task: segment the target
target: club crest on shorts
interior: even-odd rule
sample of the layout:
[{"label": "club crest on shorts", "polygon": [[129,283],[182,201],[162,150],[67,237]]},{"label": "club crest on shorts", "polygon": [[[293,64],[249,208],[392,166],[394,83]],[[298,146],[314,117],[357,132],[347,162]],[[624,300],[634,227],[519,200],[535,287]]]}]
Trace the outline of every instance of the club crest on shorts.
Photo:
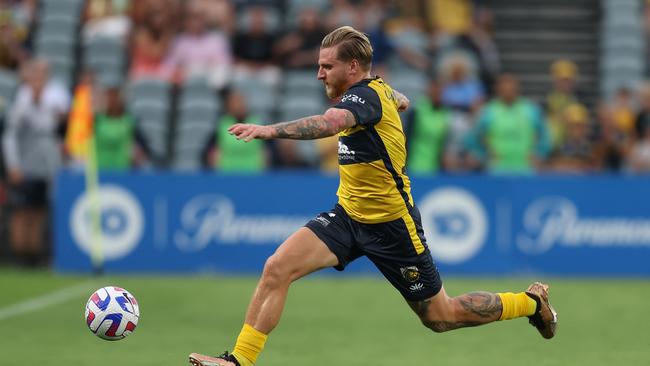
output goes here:
[{"label": "club crest on shorts", "polygon": [[404,278],[409,282],[415,282],[420,279],[420,275],[419,270],[416,266],[410,266],[408,267],[404,267],[400,268],[400,270]]}]

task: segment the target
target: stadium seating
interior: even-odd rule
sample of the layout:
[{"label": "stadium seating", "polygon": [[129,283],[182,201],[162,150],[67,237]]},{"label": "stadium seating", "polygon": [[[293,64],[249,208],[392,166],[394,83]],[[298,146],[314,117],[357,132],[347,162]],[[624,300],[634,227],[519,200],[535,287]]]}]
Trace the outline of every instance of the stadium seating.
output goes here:
[{"label": "stadium seating", "polygon": [[143,79],[130,83],[127,93],[127,108],[136,119],[139,128],[150,147],[152,152],[152,159],[156,165],[161,165],[166,161],[169,155],[168,142],[170,127],[171,95],[170,93],[171,85],[165,81],[153,79]]},{"label": "stadium seating", "polygon": [[631,1],[625,2],[610,0],[603,0],[603,6],[606,12],[602,23],[601,54],[601,94],[607,97],[611,95],[620,87],[632,87],[642,79],[645,71],[645,62],[644,57],[645,47],[642,35],[642,25],[640,15],[640,2]]},{"label": "stadium seating", "polygon": [[121,82],[124,68],[126,61],[125,52],[126,54],[125,46],[120,39],[109,37],[98,37],[88,40],[84,46],[82,62],[83,67],[94,71],[101,84],[117,83]]},{"label": "stadium seating", "polygon": [[254,114],[259,116],[263,120],[267,121],[275,115],[278,95],[276,89],[270,86],[253,78],[248,79],[243,79],[234,83],[233,88],[242,93],[246,98],[248,105],[249,111]]},{"label": "stadium seating", "polygon": [[215,127],[217,123],[221,108],[220,102],[214,90],[210,88],[204,78],[187,79],[181,89],[178,101],[178,110],[176,118],[176,131],[173,138],[174,156],[172,163],[173,168],[181,170],[197,170],[200,166],[200,154],[207,139],[214,135]]}]

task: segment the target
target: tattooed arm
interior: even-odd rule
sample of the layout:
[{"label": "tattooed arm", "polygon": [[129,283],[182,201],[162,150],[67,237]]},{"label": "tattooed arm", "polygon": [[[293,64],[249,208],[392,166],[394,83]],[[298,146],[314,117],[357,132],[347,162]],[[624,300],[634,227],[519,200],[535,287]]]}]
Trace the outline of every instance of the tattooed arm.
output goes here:
[{"label": "tattooed arm", "polygon": [[398,108],[398,112],[402,112],[406,110],[409,107],[410,103],[409,99],[406,96],[399,92],[395,90],[393,90],[393,95],[397,103]]},{"label": "tattooed arm", "polygon": [[288,122],[283,122],[265,126],[246,124],[236,124],[229,128],[229,133],[233,135],[238,139],[249,141],[253,139],[269,139],[278,138],[299,139],[303,140],[310,139],[316,139],[331,136],[347,128],[353,127],[356,123],[355,117],[349,110],[337,108],[330,108],[322,115],[315,115]]}]

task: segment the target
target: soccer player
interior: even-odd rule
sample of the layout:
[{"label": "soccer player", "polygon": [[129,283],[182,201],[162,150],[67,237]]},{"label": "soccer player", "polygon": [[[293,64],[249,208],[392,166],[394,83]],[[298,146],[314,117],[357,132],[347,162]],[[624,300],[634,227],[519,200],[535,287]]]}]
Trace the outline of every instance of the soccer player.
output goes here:
[{"label": "soccer player", "polygon": [[316,139],[339,134],[340,185],[337,194],[339,198],[334,208],[317,216],[289,237],[267,261],[247,311],[245,322],[232,352],[213,357],[192,353],[189,357],[190,364],[197,366],[247,366],[254,365],[270,333],[279,322],[291,282],[328,266],[342,271],[348,263],[363,255],[367,256],[401,294],[426,327],[438,332],[526,316],[545,339],[555,336],[557,314],[548,302],[548,285],[535,282],[523,293],[502,293],[474,292],[450,298],[445,291],[425,239],[418,212],[410,193],[410,181],[405,172],[406,153],[405,138],[398,113],[409,107],[409,100],[378,77],[370,76],[372,48],[366,35],[347,26],[334,30],[323,39],[318,62],[318,79],[322,81],[329,99],[341,97],[340,102],[322,114],[270,125],[235,124],[228,131],[241,140],[284,138],[297,139]]}]

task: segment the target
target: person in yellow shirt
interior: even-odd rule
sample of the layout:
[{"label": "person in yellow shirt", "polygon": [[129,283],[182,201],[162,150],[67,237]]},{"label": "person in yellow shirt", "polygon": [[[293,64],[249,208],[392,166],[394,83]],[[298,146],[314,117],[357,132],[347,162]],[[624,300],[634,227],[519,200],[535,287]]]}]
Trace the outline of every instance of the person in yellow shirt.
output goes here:
[{"label": "person in yellow shirt", "polygon": [[263,272],[248,309],[245,321],[232,353],[213,357],[195,353],[189,355],[190,364],[197,366],[247,366],[254,365],[265,344],[269,334],[278,325],[291,283],[311,273],[330,266],[342,271],[349,263],[362,256],[367,256],[406,300],[425,326],[436,332],[440,332],[526,316],[545,338],[554,337],[558,317],[548,302],[548,286],[537,282],[532,284],[526,292],[504,293],[475,292],[453,297],[447,295],[426,242],[419,213],[411,195],[410,179],[406,174],[406,143],[399,112],[409,107],[409,100],[377,76],[370,76],[372,48],[366,35],[347,25],[330,32],[323,40],[319,55],[317,79],[323,81],[328,98],[341,97],[340,102],[321,114],[269,125],[235,124],[228,131],[240,140],[285,138],[294,139],[318,139],[338,134],[339,174],[338,202],[332,210],[321,213],[289,237],[266,262]]},{"label": "person in yellow shirt", "polygon": [[552,81],[552,89],[547,95],[545,99],[545,106],[551,138],[551,142],[554,147],[561,145],[563,141],[565,133],[565,125],[562,123],[564,110],[570,105],[581,102],[577,90],[577,83],[579,72],[578,66],[572,61],[565,59],[559,59],[552,64],[550,70]]}]

